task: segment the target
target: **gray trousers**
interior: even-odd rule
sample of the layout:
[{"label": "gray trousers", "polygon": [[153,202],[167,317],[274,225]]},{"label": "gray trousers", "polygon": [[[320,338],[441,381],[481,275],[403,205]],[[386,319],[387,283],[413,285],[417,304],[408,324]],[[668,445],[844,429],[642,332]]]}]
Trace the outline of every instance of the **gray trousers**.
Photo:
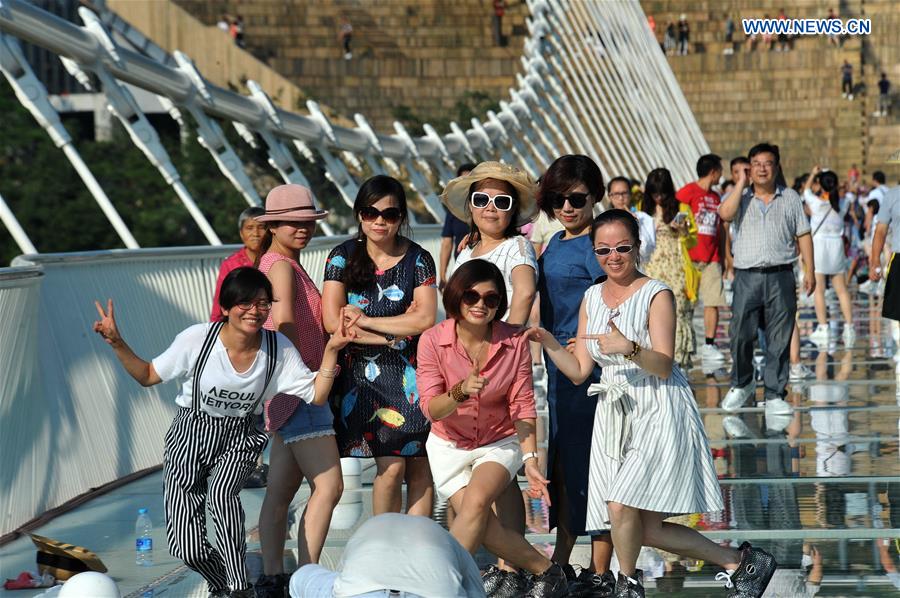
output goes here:
[{"label": "gray trousers", "polygon": [[784,398],[789,377],[789,350],[797,308],[796,285],[792,269],[773,272],[761,272],[735,268],[733,291],[732,316],[730,327],[732,361],[732,387],[745,387],[754,380],[753,345],[759,327],[764,328],[766,341],[764,379],[765,397]]}]

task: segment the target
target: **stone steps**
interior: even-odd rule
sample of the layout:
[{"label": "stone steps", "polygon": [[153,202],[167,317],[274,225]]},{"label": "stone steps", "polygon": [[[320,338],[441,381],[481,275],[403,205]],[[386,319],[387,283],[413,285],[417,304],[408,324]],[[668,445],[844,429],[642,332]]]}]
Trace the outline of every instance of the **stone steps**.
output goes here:
[{"label": "stone steps", "polygon": [[[422,121],[462,120],[457,105],[475,91],[495,102],[508,97],[508,88],[514,86],[526,30],[527,5],[509,1],[501,26],[508,43],[504,47],[494,43],[492,3],[481,0],[393,0],[386,2],[359,2],[347,0],[318,0],[314,2],[273,2],[269,0],[230,0],[214,3],[198,0],[176,0],[178,4],[206,23],[215,23],[221,11],[244,16],[247,48],[310,95],[349,115],[362,112],[378,130],[393,130],[392,123],[402,113]],[[352,60],[345,60],[338,33],[345,19],[353,25]]]},{"label": "stone steps", "polygon": [[[843,173],[856,163],[866,175],[877,169],[900,178],[900,167],[883,163],[892,142],[900,148],[900,137],[896,136],[895,115],[884,120],[871,117],[877,106],[877,80],[883,69],[896,88],[900,86],[900,11],[895,0],[850,0],[840,3],[840,18],[867,17],[872,20],[872,35],[845,38],[840,48],[830,44],[826,36],[808,36],[796,39],[791,52],[749,50],[744,45],[740,18],[775,17],[783,6],[789,18],[823,18],[839,4],[825,0],[798,0],[787,4],[779,0],[641,0],[646,14],[655,16],[657,37],[661,40],[667,20],[676,22],[683,12],[691,25],[691,53],[685,56],[669,56],[669,62],[712,150],[727,159],[745,153],[753,144],[766,139],[781,146],[785,176],[790,180],[817,163]],[[840,69],[845,58],[854,68],[854,101],[842,99]],[[725,55],[724,24],[728,14],[736,21],[736,53]]]}]

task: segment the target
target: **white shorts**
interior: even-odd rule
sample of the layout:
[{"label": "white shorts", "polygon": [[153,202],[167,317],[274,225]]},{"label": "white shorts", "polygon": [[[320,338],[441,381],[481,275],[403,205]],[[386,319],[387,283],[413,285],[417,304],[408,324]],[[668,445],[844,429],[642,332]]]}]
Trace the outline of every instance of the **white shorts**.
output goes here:
[{"label": "white shorts", "polygon": [[456,444],[432,433],[427,437],[426,448],[435,488],[440,498],[446,500],[468,484],[475,468],[484,463],[495,462],[507,469],[512,480],[522,465],[522,453],[517,434],[471,450],[457,449]]}]

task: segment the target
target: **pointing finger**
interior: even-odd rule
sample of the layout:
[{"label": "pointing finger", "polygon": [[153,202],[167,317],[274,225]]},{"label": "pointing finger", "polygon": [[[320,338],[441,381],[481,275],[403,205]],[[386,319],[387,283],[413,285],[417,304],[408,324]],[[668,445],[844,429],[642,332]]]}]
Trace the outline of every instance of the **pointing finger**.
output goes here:
[{"label": "pointing finger", "polygon": [[96,309],[101,319],[104,319],[106,316],[99,302],[100,301],[94,301]]},{"label": "pointing finger", "polygon": [[113,302],[111,298],[109,298],[108,300],[107,309],[109,318],[113,318],[113,314],[114,310],[113,306]]}]

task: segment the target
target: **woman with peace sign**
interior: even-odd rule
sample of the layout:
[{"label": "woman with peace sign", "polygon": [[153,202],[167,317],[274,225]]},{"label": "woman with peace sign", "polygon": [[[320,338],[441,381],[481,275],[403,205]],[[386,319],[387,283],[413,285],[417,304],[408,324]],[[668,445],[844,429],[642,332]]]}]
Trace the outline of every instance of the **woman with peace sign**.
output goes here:
[{"label": "woman with peace sign", "polygon": [[[238,494],[266,443],[267,435],[255,426],[263,404],[278,393],[290,394],[317,405],[325,404],[337,371],[337,352],[353,339],[352,323],[339,327],[328,341],[318,374],[310,371],[289,339],[279,333],[262,330],[273,304],[272,286],[264,274],[251,267],[239,267],[228,274],[222,283],[219,301],[225,320],[191,326],[179,334],[168,349],[150,362],[139,358],[124,341],[117,328],[112,300],[108,300],[106,309],[96,302],[99,319],[92,328],[109,344],[128,373],[144,387],[179,378],[182,382],[176,401],[180,408],[165,438],[164,474],[167,537],[171,554],[204,577],[212,596],[253,597],[246,575],[244,514]],[[205,523],[207,501],[215,524],[217,547],[209,544]]]},{"label": "woman with peace sign", "polygon": [[731,596],[761,596],[777,565],[771,555],[746,543],[736,550],[718,545],[692,529],[664,521],[670,515],[721,511],[724,507],[708,443],[691,388],[682,370],[674,363],[676,315],[674,295],[668,287],[637,270],[640,241],[637,222],[626,210],[612,209],[595,218],[591,232],[593,251],[609,279],[588,289],[581,306],[574,355],[544,329],[534,328],[525,336],[540,343],[562,373],[577,385],[586,380],[598,363],[602,368],[601,381],[590,386],[588,393],[600,395],[595,413],[590,463],[587,529],[611,529],[614,547],[620,566],[615,597],[643,597],[642,572],[635,567],[642,544],[718,564],[728,571],[719,574]]},{"label": "woman with peace sign", "polygon": [[[563,570],[532,547],[519,532],[504,527],[490,507],[515,477],[523,462],[531,496],[548,500],[547,483],[538,466],[535,430],[536,416],[528,341],[516,328],[500,320],[507,309],[507,296],[503,274],[493,263],[475,259],[460,266],[450,279],[442,295],[447,319],[423,333],[419,341],[417,381],[421,410],[433,424],[425,446],[438,497],[450,501],[456,515],[449,532],[472,554],[483,544],[496,555],[534,574],[530,589],[525,578],[513,573],[518,586],[505,595],[566,596],[567,584]],[[495,588],[485,588],[490,596]]]}]

